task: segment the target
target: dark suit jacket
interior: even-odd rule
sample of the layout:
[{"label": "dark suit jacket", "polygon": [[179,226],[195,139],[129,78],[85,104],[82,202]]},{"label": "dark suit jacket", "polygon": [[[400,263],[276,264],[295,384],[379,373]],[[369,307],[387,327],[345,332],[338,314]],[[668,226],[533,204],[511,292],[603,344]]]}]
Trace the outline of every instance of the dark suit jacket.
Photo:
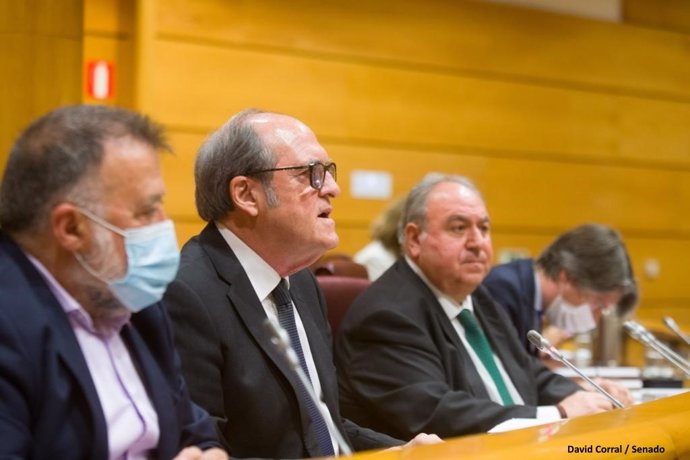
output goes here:
[{"label": "dark suit jacket", "polygon": [[[108,459],[107,426],[93,381],[75,335],[66,315],[40,274],[12,240],[0,232],[0,458],[60,459]],[[161,304],[156,304],[132,316],[131,323],[123,327],[121,334],[130,351],[159,419],[160,439],[155,458],[170,459],[186,446],[197,445],[203,449],[219,445],[211,418],[200,408],[192,404],[180,373],[168,318]]]},{"label": "dark suit jacket", "polygon": [[342,410],[344,415],[353,420],[394,436],[403,437],[422,431],[446,437],[487,431],[500,422],[513,418],[535,417],[536,406],[554,404],[581,388],[570,381],[547,370],[540,361],[528,354],[520,344],[506,314],[480,286],[473,294],[474,311],[494,350],[502,362],[526,405],[505,407],[490,400],[478,373],[450,321],[432,292],[403,259],[401,259],[356,299],[346,315],[336,338],[336,363],[338,367]]},{"label": "dark suit jacket", "polygon": [[[200,235],[191,239],[182,250],[181,266],[176,280],[169,286],[165,300],[173,321],[177,345],[193,399],[215,417],[225,445],[233,457],[266,457],[295,458],[319,456],[319,450],[307,410],[298,394],[298,379],[272,344],[264,328],[265,312],[244,270],[214,224],[209,224]],[[339,416],[337,386],[325,303],[314,278],[307,269],[290,277],[290,291],[306,330],[321,384],[325,401],[339,428],[357,450],[393,446],[401,442],[387,436],[361,428]]]},{"label": "dark suit jacket", "polygon": [[534,309],[535,299],[535,281],[534,264],[532,259],[522,259],[494,267],[483,281],[483,286],[487,288],[492,296],[507,312],[526,350],[535,356],[539,355],[538,350],[527,340],[527,332],[532,329],[541,332],[542,328],[541,320]]}]

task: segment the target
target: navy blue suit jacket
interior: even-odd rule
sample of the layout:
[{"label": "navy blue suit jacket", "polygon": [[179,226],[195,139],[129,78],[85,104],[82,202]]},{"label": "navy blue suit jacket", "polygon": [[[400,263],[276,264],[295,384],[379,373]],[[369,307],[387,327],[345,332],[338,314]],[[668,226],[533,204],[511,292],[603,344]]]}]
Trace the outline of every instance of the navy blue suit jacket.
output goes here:
[{"label": "navy blue suit jacket", "polygon": [[495,300],[505,309],[517,331],[519,337],[527,350],[535,356],[539,355],[538,351],[527,339],[527,332],[533,329],[541,333],[543,323],[534,308],[536,298],[534,264],[532,259],[522,259],[515,261],[495,266],[483,281],[483,286],[487,288]]},{"label": "navy blue suit jacket", "polygon": [[[18,246],[7,236],[0,231],[0,458],[61,459],[108,459],[107,426],[99,399],[87,365],[67,316],[42,277]],[[140,374],[159,419],[160,437],[154,458],[171,459],[185,446],[196,445],[203,449],[219,445],[213,424],[207,413],[191,402],[184,381],[179,372],[179,361],[175,352],[168,318],[162,305],[158,303],[132,316],[130,323],[123,327],[121,335]]]}]

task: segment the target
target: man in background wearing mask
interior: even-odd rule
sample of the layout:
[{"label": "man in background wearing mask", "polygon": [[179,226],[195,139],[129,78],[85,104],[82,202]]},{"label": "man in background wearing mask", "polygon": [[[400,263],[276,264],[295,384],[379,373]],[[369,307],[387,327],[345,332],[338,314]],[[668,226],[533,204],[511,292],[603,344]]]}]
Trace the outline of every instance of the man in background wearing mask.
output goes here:
[{"label": "man in background wearing mask", "polygon": [[173,225],[162,209],[164,189],[157,152],[167,148],[160,127],[141,115],[123,110],[98,106],[73,106],[52,111],[29,126],[12,148],[0,189],[0,443],[0,457],[43,459],[49,458],[138,459],[226,459],[208,414],[192,403],[179,371],[168,318],[159,300],[178,269],[179,257]]},{"label": "man in background wearing mask", "polygon": [[616,308],[618,315],[623,316],[633,308],[637,300],[637,290],[627,250],[619,234],[608,226],[596,224],[587,224],[575,228],[563,234],[548,246],[536,260],[522,259],[494,267],[483,283],[498,303],[505,308],[525,347],[537,357],[538,351],[526,338],[527,332],[532,329],[539,331],[553,344],[557,345],[576,334],[588,332],[595,328],[602,311],[608,308]]},{"label": "man in background wearing mask", "polygon": [[491,265],[492,251],[489,216],[480,191],[465,177],[431,174],[415,186],[408,195],[401,218],[404,255],[354,301],[341,324],[335,344],[342,412],[353,420],[397,437],[405,437],[417,431],[431,431],[445,437],[484,432],[510,418],[535,418],[548,421],[600,412],[613,408],[611,402],[601,394],[584,390],[573,382],[548,370],[543,363],[524,349],[505,312],[481,285]]}]

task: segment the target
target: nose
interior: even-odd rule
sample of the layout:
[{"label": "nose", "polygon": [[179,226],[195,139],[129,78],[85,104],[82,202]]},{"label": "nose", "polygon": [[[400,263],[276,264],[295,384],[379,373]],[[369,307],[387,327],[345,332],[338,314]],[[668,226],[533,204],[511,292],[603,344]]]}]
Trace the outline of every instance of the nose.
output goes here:
[{"label": "nose", "polygon": [[328,171],[324,178],[324,183],[322,187],[319,192],[320,195],[325,195],[333,197],[336,197],[340,195],[341,191],[337,183],[332,175]]},{"label": "nose", "polygon": [[466,246],[471,247],[477,247],[482,239],[483,237],[481,230],[477,226],[472,226],[468,229],[466,242]]}]

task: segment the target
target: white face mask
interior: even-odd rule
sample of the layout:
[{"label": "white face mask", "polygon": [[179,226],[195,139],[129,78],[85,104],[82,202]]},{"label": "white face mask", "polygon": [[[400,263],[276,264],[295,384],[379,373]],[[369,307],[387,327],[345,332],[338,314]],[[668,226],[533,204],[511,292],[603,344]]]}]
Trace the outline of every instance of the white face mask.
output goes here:
[{"label": "white face mask", "polygon": [[569,332],[573,334],[588,332],[595,328],[596,324],[590,306],[587,304],[576,306],[570,304],[559,294],[545,311],[545,316],[551,325]]}]

